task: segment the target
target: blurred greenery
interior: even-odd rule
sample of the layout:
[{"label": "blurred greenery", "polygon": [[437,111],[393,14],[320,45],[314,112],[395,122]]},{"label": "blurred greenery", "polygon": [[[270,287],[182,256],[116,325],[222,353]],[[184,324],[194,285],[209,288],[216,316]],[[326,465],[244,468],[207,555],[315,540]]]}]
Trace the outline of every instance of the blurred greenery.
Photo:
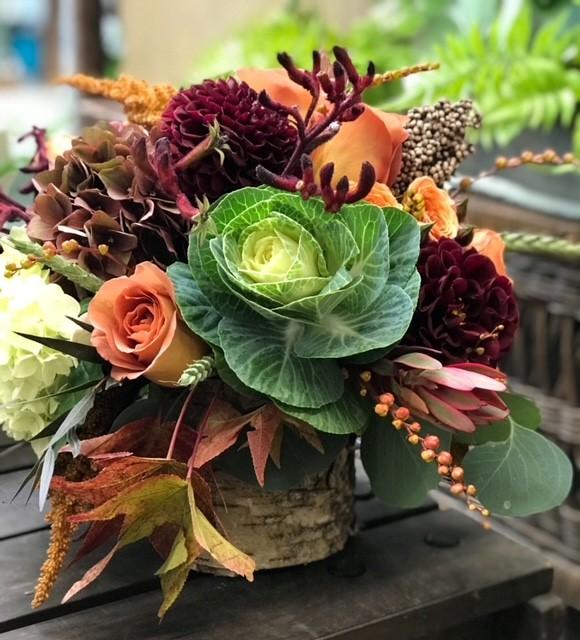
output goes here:
[{"label": "blurred greenery", "polygon": [[[225,41],[208,50],[196,63],[194,72],[189,80],[196,81],[233,71],[232,60],[239,67],[271,68],[277,66],[276,53],[283,51],[290,53],[297,63],[306,67],[311,64],[311,56],[314,49],[329,49],[337,43],[347,47],[353,58],[362,65],[372,59],[378,70],[394,69],[417,62],[417,43],[422,42],[429,50],[437,40],[438,35],[454,28],[454,21],[449,15],[449,8],[454,4],[454,0],[388,0],[376,3],[368,14],[362,19],[353,23],[346,34],[326,25],[315,12],[303,9],[297,0],[289,2],[284,10],[273,14],[266,20],[245,26]],[[401,92],[401,85],[391,85],[375,90],[369,98],[369,102],[378,102]]]},{"label": "blurred greenery", "polygon": [[[558,125],[572,129],[571,147],[580,155],[580,117],[577,110],[580,100],[580,21],[565,7],[554,14],[543,14],[530,3],[506,3],[489,24],[479,23],[462,32],[447,34],[441,43],[435,47],[435,56],[441,63],[441,69],[435,74],[421,78],[400,97],[382,105],[391,110],[403,110],[417,104],[432,102],[441,97],[453,99],[471,96],[484,116],[484,125],[478,136],[484,146],[506,145],[525,129],[541,129],[548,131]],[[520,4],[518,12],[510,11],[509,4]]]},{"label": "blurred greenery", "polygon": [[362,64],[372,59],[378,70],[384,71],[420,62],[437,60],[441,62],[440,70],[381,87],[367,97],[368,101],[390,110],[406,111],[410,107],[446,98],[472,97],[484,116],[484,125],[478,137],[484,146],[507,144],[526,128],[548,130],[557,125],[571,128],[575,153],[580,153],[580,0],[488,0],[481,2],[470,0],[377,0],[369,12],[355,22],[343,33],[328,27],[315,12],[304,11],[297,0],[292,0],[284,10],[252,25],[247,25],[236,34],[207,51],[197,62],[195,72],[189,80],[196,81],[232,70],[232,66],[275,67],[277,51],[288,51],[302,66],[308,66],[312,50],[319,48],[328,49],[337,42],[348,48],[354,59]]}]

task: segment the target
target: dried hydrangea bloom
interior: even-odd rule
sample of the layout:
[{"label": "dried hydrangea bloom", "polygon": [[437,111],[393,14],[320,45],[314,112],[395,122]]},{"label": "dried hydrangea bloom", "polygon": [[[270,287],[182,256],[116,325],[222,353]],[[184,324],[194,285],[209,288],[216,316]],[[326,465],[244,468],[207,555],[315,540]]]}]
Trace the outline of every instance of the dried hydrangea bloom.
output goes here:
[{"label": "dried hydrangea bloom", "polygon": [[86,129],[82,135],[72,140],[71,148],[56,158],[54,167],[37,175],[34,181],[40,191],[32,206],[33,215],[28,227],[28,234],[39,242],[53,241],[60,253],[77,261],[83,267],[103,278],[117,277],[132,272],[137,263],[150,259],[163,268],[177,260],[185,260],[187,253],[187,233],[191,224],[180,214],[175,201],[175,194],[166,189],[156,169],[148,133],[138,125],[107,124],[103,123]]}]

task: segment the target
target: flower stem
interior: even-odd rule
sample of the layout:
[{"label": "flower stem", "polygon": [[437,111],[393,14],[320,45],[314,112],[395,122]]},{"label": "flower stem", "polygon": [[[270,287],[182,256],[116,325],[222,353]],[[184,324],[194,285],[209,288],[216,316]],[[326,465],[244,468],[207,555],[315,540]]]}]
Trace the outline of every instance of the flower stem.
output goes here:
[{"label": "flower stem", "polygon": [[170,444],[166,455],[166,459],[170,460],[173,456],[180,430],[194,395],[196,388],[194,385],[190,390],[183,404],[174,428]]},{"label": "flower stem", "polygon": [[197,451],[200,442],[210,417],[214,406],[217,399],[219,390],[216,391],[206,410],[198,428],[195,441],[193,446],[192,453],[188,462],[187,475],[187,480],[191,480]]}]

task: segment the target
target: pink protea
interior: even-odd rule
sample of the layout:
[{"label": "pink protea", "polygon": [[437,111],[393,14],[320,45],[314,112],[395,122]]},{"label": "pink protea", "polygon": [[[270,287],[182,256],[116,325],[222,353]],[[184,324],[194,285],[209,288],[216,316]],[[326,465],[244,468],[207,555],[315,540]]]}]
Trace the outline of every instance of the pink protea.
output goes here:
[{"label": "pink protea", "polygon": [[407,407],[418,420],[423,419],[446,428],[464,432],[474,432],[478,426],[502,420],[509,415],[509,410],[497,392],[506,391],[506,376],[498,370],[479,363],[461,363],[445,366],[438,360],[431,356],[417,352],[411,352],[398,357],[392,362],[393,368],[390,386],[397,403]]}]

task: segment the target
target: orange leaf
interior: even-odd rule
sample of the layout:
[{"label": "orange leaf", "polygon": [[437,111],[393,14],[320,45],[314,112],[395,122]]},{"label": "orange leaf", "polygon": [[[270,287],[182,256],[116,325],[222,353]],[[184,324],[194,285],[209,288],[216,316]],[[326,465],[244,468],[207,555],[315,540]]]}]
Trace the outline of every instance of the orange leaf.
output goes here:
[{"label": "orange leaf", "polygon": [[278,431],[282,428],[283,415],[278,408],[271,404],[260,408],[251,419],[250,423],[254,430],[247,433],[247,437],[253,464],[257,479],[260,485],[264,487],[265,477],[265,470],[268,458],[270,456]]},{"label": "orange leaf", "polygon": [[253,414],[242,415],[228,403],[223,401],[216,401],[216,405],[210,417],[204,434],[197,447],[194,465],[195,468],[200,468],[234,445],[243,427],[248,424]]},{"label": "orange leaf", "polygon": [[[166,473],[140,479],[90,511],[72,516],[70,521],[96,523],[122,520],[116,544],[108,554],[90,569],[70,588],[65,597],[66,602],[98,577],[106,567],[116,551],[143,538],[154,538],[157,531],[173,527],[175,531],[173,542],[159,573],[164,594],[164,600],[159,612],[161,618],[180,594],[190,569],[202,550],[206,551],[225,567],[252,580],[255,567],[254,561],[227,541],[215,528],[204,511],[211,509],[211,498],[207,486],[201,477],[194,473],[191,482],[178,475]],[[199,496],[197,507],[194,490]],[[170,461],[163,461],[167,464],[180,464]],[[104,470],[109,471],[113,465]]]},{"label": "orange leaf", "polygon": [[[81,441],[81,453],[88,457],[98,459],[106,459],[104,454],[124,452],[129,452],[142,457],[161,457],[166,455],[175,425],[175,422],[161,422],[157,417],[149,417],[129,423],[112,433],[91,439]],[[187,462],[195,436],[194,430],[182,424],[173,457],[182,462]]]},{"label": "orange leaf", "polygon": [[185,476],[185,465],[165,458],[142,458],[135,456],[130,456],[112,462],[95,477],[81,482],[73,482],[65,480],[63,476],[54,476],[51,485],[52,489],[66,494],[94,507],[103,503],[129,488],[135,483],[155,474],[162,472],[166,473],[173,472]]},{"label": "orange leaf", "polygon": [[245,576],[248,581],[253,581],[253,574],[256,568],[254,560],[235,547],[224,538],[213,526],[201,511],[196,508],[194,494],[190,484],[188,487],[188,494],[194,538],[199,544],[206,551],[216,560],[226,568],[239,575]]}]

